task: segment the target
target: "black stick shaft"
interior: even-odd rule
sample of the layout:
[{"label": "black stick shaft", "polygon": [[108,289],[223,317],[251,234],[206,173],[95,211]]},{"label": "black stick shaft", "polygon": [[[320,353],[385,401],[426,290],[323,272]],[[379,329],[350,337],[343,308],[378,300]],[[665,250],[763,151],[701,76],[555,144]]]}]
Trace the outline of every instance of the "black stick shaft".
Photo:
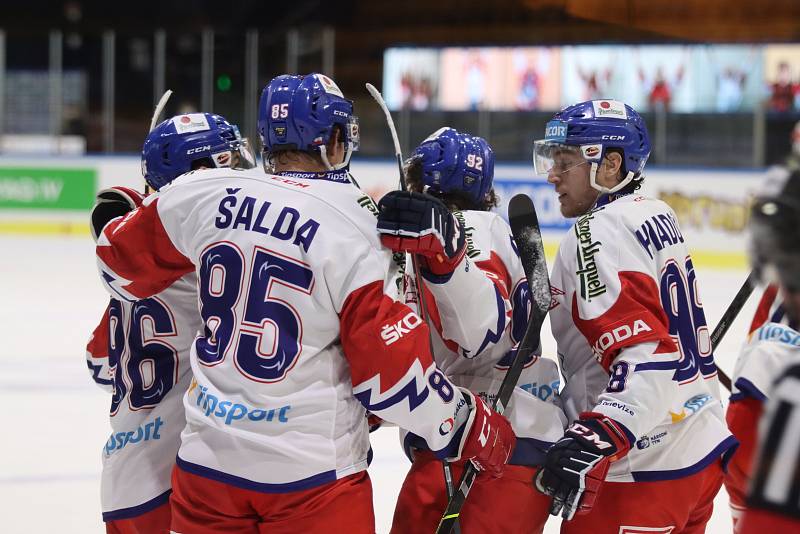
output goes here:
[{"label": "black stick shaft", "polygon": [[[549,281],[547,281],[545,302],[537,293],[538,299],[532,294],[529,322],[516,354],[503,380],[493,403],[493,407],[499,414],[503,413],[516,386],[524,364],[539,345],[542,325],[546,316],[550,300]],[[533,290],[537,281],[533,279],[535,275],[547,277],[546,263],[535,211],[529,198],[525,200],[530,206],[527,221],[529,221],[527,231],[516,228],[515,222],[511,215],[513,236],[519,250],[531,290]],[[478,473],[477,469],[471,461],[465,467],[456,492],[449,501],[435,534],[450,534],[458,520],[462,508]],[[523,241],[526,236],[529,240],[535,232],[533,248]]]},{"label": "black stick shaft", "polygon": [[[715,350],[747,301],[754,289],[755,285],[755,274],[751,272],[737,293],[713,331],[711,335],[711,342],[712,350]],[[730,391],[732,390],[732,382],[729,376],[725,372],[718,368],[718,379],[723,386]]]}]

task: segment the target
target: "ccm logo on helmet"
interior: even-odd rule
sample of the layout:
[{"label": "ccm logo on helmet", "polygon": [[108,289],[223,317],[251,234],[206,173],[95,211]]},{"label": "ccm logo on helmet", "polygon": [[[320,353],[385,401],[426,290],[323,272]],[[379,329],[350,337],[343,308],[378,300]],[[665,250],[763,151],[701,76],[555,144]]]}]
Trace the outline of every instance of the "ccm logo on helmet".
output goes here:
[{"label": "ccm logo on helmet", "polygon": [[618,140],[620,141],[625,139],[625,135],[602,135],[601,138],[603,140],[611,140],[613,141]]},{"label": "ccm logo on helmet", "polygon": [[401,320],[393,324],[388,324],[383,326],[381,332],[381,337],[387,346],[397,341],[412,330],[422,324],[422,320],[419,316],[412,312],[410,312]]},{"label": "ccm logo on helmet", "polygon": [[595,343],[593,347],[597,353],[602,353],[607,349],[616,343],[621,342],[637,335],[642,332],[651,332],[652,328],[640,319],[636,319],[632,325],[622,325],[608,332],[604,332]]},{"label": "ccm logo on helmet", "polygon": [[211,149],[211,145],[207,145],[199,147],[198,147],[187,150],[186,154],[192,154],[202,152]]}]

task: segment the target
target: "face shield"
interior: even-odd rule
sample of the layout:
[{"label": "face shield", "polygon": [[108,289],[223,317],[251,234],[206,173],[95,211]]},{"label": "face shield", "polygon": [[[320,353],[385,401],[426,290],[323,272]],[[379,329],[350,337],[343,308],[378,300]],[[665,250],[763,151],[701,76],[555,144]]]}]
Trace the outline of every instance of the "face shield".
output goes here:
[{"label": "face shield", "polygon": [[350,115],[347,122],[344,126],[344,134],[345,154],[342,162],[338,164],[334,165],[330,163],[325,145],[320,145],[319,148],[321,158],[329,170],[339,170],[348,168],[352,154],[360,148],[360,131],[358,118],[354,115]]},{"label": "face shield", "polygon": [[[533,149],[533,163],[536,174],[545,176],[551,173],[558,175],[563,174],[579,166],[589,163],[591,160],[587,159],[585,155],[586,150],[581,147],[573,146],[546,139],[535,141]],[[598,157],[601,149],[596,148]],[[589,153],[595,153],[592,149]]]},{"label": "face shield", "polygon": [[256,161],[250,146],[249,140],[241,135],[239,128],[235,125],[231,125],[236,139],[227,143],[229,150],[226,150],[212,154],[211,158],[216,168],[221,168],[250,169],[255,167]]},{"label": "face shield", "polygon": [[602,144],[586,144],[578,146],[568,145],[548,139],[535,141],[533,151],[533,162],[536,173],[542,175],[561,175],[581,165],[590,164],[589,177],[589,183],[592,188],[602,193],[614,193],[621,190],[633,180],[635,174],[630,171],[626,173],[622,180],[612,187],[606,187],[597,183],[597,173],[604,155],[604,148]]},{"label": "face shield", "polygon": [[255,159],[249,147],[248,139],[242,139],[236,148],[215,153],[210,156],[216,168],[250,169],[255,167]]},{"label": "face shield", "polygon": [[348,121],[347,126],[347,140],[352,153],[353,152],[358,151],[360,147],[360,134],[359,121],[357,116],[351,115]]},{"label": "face shield", "polygon": [[256,165],[256,159],[250,145],[248,138],[242,138],[240,146],[238,150],[238,163],[237,168],[248,169],[254,168]]}]

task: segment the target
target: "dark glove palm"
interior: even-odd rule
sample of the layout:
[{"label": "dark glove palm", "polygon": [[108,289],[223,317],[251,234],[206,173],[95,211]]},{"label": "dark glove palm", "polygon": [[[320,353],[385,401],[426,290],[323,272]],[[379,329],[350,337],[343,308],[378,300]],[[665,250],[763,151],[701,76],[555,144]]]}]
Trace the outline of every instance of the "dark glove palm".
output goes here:
[{"label": "dark glove palm", "polygon": [[144,197],[141,193],[130,188],[117,186],[99,191],[96,196],[96,203],[91,212],[91,229],[94,240],[97,241],[105,226],[112,220],[118,217],[123,216],[135,209],[142,204]]},{"label": "dark glove palm", "polygon": [[594,504],[612,461],[624,456],[630,448],[629,442],[623,430],[611,419],[595,414],[582,414],[582,419],[575,422],[567,429],[563,438],[551,447],[547,452],[544,464],[537,474],[534,481],[538,490],[554,498],[549,512],[566,520],[571,520],[576,513],[588,513]]}]

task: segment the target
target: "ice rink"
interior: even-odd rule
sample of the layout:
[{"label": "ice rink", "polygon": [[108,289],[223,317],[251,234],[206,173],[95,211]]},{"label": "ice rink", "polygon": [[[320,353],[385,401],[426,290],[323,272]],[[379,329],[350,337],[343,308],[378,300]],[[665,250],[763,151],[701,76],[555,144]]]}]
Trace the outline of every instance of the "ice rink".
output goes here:
[{"label": "ice rink", "polygon": [[[110,431],[107,412],[110,397],[92,382],[84,361],[86,341],[104,309],[108,299],[97,278],[91,237],[0,237],[2,254],[0,284],[0,327],[4,341],[0,354],[0,410],[3,429],[0,436],[0,533],[104,533],[99,507],[100,453]],[[372,435],[375,458],[370,470],[375,493],[377,533],[388,532],[396,495],[409,464],[398,446],[396,429],[382,429]],[[742,271],[711,271],[698,266],[698,280],[710,328],[714,326],[747,275]],[[754,294],[716,353],[718,366],[730,373],[758,297]],[[714,515],[707,532],[715,534],[732,532],[724,489],[717,498]],[[555,354],[548,324],[543,335],[545,354]],[[547,533],[559,532],[555,518],[547,526]]]}]

